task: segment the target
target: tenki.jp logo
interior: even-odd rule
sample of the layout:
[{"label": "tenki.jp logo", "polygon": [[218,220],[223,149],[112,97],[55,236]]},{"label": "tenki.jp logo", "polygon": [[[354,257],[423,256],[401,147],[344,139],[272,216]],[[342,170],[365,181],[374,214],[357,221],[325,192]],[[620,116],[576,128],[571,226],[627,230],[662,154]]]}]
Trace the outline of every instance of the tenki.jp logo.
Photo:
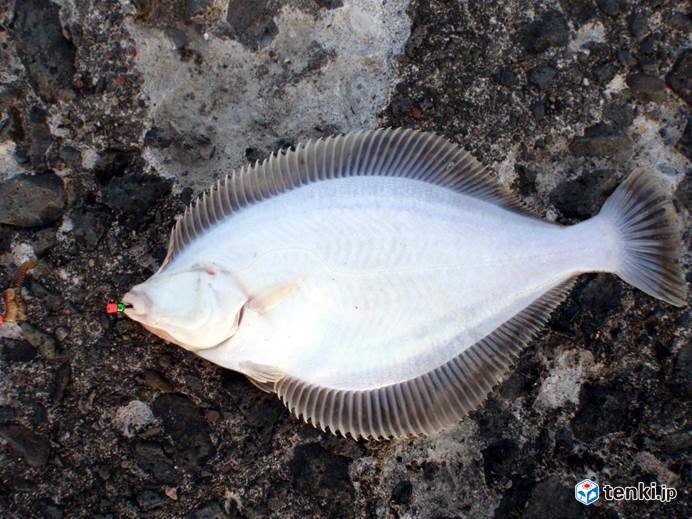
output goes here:
[{"label": "tenki.jp logo", "polygon": [[[612,486],[608,484],[602,484],[603,496],[606,501],[659,501],[665,503],[675,500],[677,496],[677,490],[664,484],[653,482],[648,483],[638,482],[636,485],[623,487],[624,486]],[[589,505],[599,500],[601,489],[597,483],[589,479],[586,479],[575,485],[575,498],[585,505]]]},{"label": "tenki.jp logo", "polygon": [[598,484],[591,480],[585,479],[577,484],[575,487],[575,498],[582,503],[586,505],[590,505],[598,500],[600,493]]}]

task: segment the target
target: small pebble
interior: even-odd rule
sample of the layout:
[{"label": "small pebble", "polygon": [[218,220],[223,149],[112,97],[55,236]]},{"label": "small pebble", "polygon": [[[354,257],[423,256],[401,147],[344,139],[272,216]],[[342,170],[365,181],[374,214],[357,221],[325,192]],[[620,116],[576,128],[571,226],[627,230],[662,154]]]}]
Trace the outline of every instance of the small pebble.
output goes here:
[{"label": "small pebble", "polygon": [[153,413],[150,407],[144,402],[137,400],[133,400],[126,405],[117,409],[113,422],[114,425],[125,437],[130,438],[137,432],[142,430],[147,426],[155,421]]}]

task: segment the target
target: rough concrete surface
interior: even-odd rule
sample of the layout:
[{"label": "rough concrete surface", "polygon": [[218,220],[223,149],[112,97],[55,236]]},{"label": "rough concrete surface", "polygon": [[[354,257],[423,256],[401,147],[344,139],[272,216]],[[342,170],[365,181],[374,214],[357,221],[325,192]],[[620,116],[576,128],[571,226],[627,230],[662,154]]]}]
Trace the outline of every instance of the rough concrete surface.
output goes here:
[{"label": "rough concrete surface", "polygon": [[[436,131],[467,147],[541,216],[567,225],[590,217],[627,172],[643,167],[669,181],[684,235],[683,263],[689,273],[690,159],[692,155],[690,16],[686,2],[630,0],[410,0],[0,0],[0,289],[12,286],[18,265],[36,256],[40,264],[27,275],[22,293],[30,311],[26,323],[0,325],[0,517],[422,517],[689,517],[691,363],[689,310],[660,303],[609,275],[586,275],[486,404],[448,432],[417,441],[367,443],[326,435],[292,418],[275,397],[260,392],[242,378],[161,341],[123,317],[104,314],[103,307],[159,268],[175,215],[217,176],[305,139],[361,128],[400,126]],[[612,486],[658,481],[679,490],[672,503],[604,501],[586,507],[574,500],[574,484],[587,477]]]}]

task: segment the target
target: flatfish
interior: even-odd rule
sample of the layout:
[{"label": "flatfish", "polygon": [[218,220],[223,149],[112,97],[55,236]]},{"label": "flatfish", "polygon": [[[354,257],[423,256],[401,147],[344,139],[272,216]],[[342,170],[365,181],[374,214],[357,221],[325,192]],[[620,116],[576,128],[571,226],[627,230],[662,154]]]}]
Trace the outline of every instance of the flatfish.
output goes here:
[{"label": "flatfish", "polygon": [[421,131],[383,129],[352,133],[309,142],[232,173],[191,204],[173,227],[167,256],[158,272],[125,294],[126,315],[159,336],[221,366],[241,372],[263,390],[275,393],[294,414],[322,429],[358,438],[397,438],[430,434],[452,425],[479,406],[510,369],[515,358],[564,299],[578,275],[589,272],[610,272],[650,295],[676,306],[686,305],[686,287],[678,264],[679,248],[672,205],[660,180],[642,171],[628,176],[594,218],[572,226],[557,225],[534,216],[469,153],[443,137]]}]

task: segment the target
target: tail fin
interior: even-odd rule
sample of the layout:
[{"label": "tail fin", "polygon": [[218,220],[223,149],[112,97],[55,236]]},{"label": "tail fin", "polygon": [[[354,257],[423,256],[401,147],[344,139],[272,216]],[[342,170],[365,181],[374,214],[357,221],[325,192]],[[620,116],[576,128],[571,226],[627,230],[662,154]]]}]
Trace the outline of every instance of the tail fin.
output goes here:
[{"label": "tail fin", "polygon": [[639,171],[630,175],[617,189],[606,202],[598,215],[610,221],[615,225],[623,240],[623,261],[615,271],[623,280],[652,296],[676,306],[686,306],[687,288],[679,265],[680,241],[675,225],[675,213],[670,199],[660,182],[653,176],[643,171]]}]

